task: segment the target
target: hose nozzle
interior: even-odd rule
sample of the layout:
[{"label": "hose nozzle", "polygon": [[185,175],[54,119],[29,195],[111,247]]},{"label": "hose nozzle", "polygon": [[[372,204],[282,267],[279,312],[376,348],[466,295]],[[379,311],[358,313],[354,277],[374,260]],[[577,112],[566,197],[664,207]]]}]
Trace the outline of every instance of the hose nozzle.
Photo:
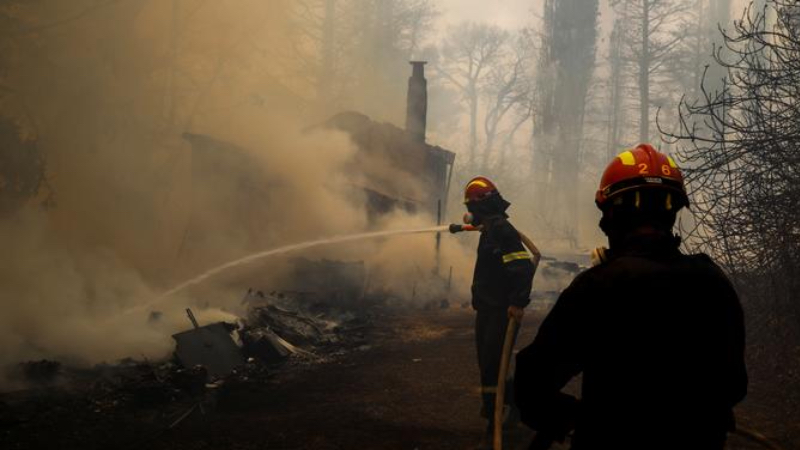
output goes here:
[{"label": "hose nozzle", "polygon": [[450,223],[449,228],[450,233],[454,233],[453,234],[465,231],[477,231],[481,228],[471,225],[467,224],[461,225],[463,224],[451,224]]}]

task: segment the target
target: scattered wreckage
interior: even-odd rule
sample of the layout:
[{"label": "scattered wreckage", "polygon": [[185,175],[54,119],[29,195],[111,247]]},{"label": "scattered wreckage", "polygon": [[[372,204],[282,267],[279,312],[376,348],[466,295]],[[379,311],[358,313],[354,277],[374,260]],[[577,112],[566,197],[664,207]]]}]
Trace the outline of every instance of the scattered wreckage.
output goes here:
[{"label": "scattered wreckage", "polygon": [[285,297],[267,296],[262,293],[250,291],[244,300],[249,303],[247,316],[238,324],[220,322],[199,326],[191,310],[186,311],[195,328],[172,335],[176,343],[175,358],[184,367],[204,366],[211,378],[224,377],[247,362],[265,364],[277,364],[292,355],[315,359],[314,349],[340,344],[344,346],[358,337],[342,335],[348,326],[361,324],[354,315],[340,315],[336,318],[308,315],[298,309],[292,310],[281,307],[275,303],[286,303]]},{"label": "scattered wreckage", "polygon": [[[131,413],[149,415],[164,431],[175,427],[194,414],[203,414],[214,408],[224,393],[258,388],[272,381],[281,370],[333,359],[350,351],[365,349],[365,333],[370,321],[366,313],[328,308],[313,294],[274,293],[270,294],[250,290],[244,298],[247,314],[237,323],[218,322],[207,324],[199,324],[191,310],[186,309],[191,328],[173,335],[176,346],[172,357],[164,361],[157,361],[125,359],[115,364],[102,364],[89,368],[74,368],[52,360],[31,361],[18,364],[10,375],[22,385],[33,388],[0,394],[0,432],[28,436],[28,427],[39,427],[52,411],[69,411],[90,430],[98,419],[109,420]],[[149,320],[158,320],[158,314],[151,314]]]},{"label": "scattered wreckage", "polygon": [[[235,323],[199,323],[187,308],[187,329],[172,335],[175,347],[172,357],[161,361],[127,359],[113,364],[103,364],[90,368],[78,368],[56,361],[45,360],[24,362],[18,365],[13,376],[26,386],[35,388],[0,394],[0,433],[24,446],[30,444],[41,427],[58,427],[62,416],[69,415],[71,424],[78,423],[69,430],[76,442],[85,442],[92,433],[107,429],[128,430],[133,444],[147,438],[129,425],[119,428],[133,415],[137,416],[137,427],[164,432],[179,426],[189,418],[201,416],[235,398],[246,398],[253,392],[278,384],[294,370],[320,362],[333,361],[351,352],[369,349],[372,341],[382,335],[374,315],[399,307],[401,311],[410,307],[407,301],[394,302],[391,294],[376,288],[369,290],[367,276],[361,265],[353,264],[337,269],[347,275],[348,284],[327,283],[316,290],[307,285],[270,293],[250,289],[242,299],[243,317]],[[552,280],[552,290],[534,290],[533,307],[549,307],[557,298],[562,279],[568,279],[583,267],[548,258],[543,260],[542,273]],[[437,310],[469,308],[469,303],[445,297],[411,305],[433,313]],[[329,271],[332,262],[297,264],[303,269]],[[163,314],[153,310],[147,319],[150,324],[163,320]]]}]

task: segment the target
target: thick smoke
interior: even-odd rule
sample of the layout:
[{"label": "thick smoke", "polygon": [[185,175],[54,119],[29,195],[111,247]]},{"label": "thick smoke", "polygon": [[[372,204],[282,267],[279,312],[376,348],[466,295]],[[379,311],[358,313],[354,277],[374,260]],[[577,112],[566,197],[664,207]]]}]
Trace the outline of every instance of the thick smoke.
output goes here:
[{"label": "thick smoke", "polygon": [[[345,134],[314,127],[329,113],[315,102],[314,87],[305,82],[303,65],[286,63],[290,48],[286,1],[181,2],[186,8],[174,12],[171,2],[117,2],[37,33],[10,40],[7,83],[14,86],[14,93],[0,97],[0,113],[20,124],[47,154],[49,182],[55,194],[56,206],[43,211],[36,200],[10,216],[0,218],[0,334],[0,367],[26,360],[50,358],[81,366],[130,357],[162,358],[172,350],[171,334],[189,327],[183,308],[194,307],[200,323],[234,318],[247,284],[255,275],[265,287],[287,274],[286,258],[267,261],[247,270],[227,273],[195,289],[153,303],[167,288],[218,264],[275,246],[361,231],[368,227],[363,195],[354,189],[364,175],[351,169],[356,149]],[[434,235],[426,235],[320,249],[301,256],[363,260],[373,269],[370,282],[410,299],[411,281],[435,270]],[[232,144],[247,163],[210,171],[190,141],[192,135],[208,136]],[[27,27],[35,27],[74,15],[62,2],[47,1],[23,7],[18,13]],[[454,265],[454,286],[465,286],[469,260],[455,241],[443,238],[440,266],[444,274]],[[376,225],[380,228],[412,228],[432,225],[433,218],[397,214]],[[372,105],[382,105],[387,117],[401,117],[405,104],[371,97]],[[403,173],[374,160],[375,171],[400,180]],[[269,187],[247,185],[254,175]],[[150,312],[161,312],[159,321],[148,321]],[[224,215],[207,205],[226,206]],[[426,288],[420,285],[417,296],[425,296]],[[403,99],[396,93],[386,98]]]}]

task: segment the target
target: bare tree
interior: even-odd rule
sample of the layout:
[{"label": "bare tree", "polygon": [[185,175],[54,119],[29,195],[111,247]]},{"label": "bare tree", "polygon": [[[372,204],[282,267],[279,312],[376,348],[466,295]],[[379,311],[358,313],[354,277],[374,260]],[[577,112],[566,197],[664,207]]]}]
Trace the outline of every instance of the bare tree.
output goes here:
[{"label": "bare tree", "polygon": [[[533,48],[527,34],[523,32],[509,39],[507,45],[508,49],[503,53],[503,57],[491,68],[484,87],[484,96],[486,100],[486,109],[483,117],[485,138],[481,166],[483,173],[488,170],[490,157],[498,151],[496,147],[498,138],[502,136],[502,142],[500,150],[504,156],[519,129],[528,119],[531,112],[530,105],[528,101],[532,87],[531,83]],[[512,123],[510,129],[504,131],[501,127],[507,119],[511,119]]]},{"label": "bare tree", "polygon": [[291,52],[283,56],[289,66],[294,67],[293,76],[303,79],[316,90],[318,101],[332,107],[354,97],[355,90],[387,91],[387,83],[402,85],[405,80],[405,71],[399,70],[418,50],[433,28],[433,21],[438,13],[432,0],[298,0],[292,3]]},{"label": "bare tree", "polygon": [[597,32],[598,2],[581,0],[546,0],[544,7],[544,25],[542,35],[536,89],[538,105],[534,138],[537,142],[534,157],[534,176],[536,180],[538,204],[556,216],[566,234],[572,236],[571,241],[575,243],[577,216],[577,186],[588,90],[594,69]]},{"label": "bare tree", "polygon": [[472,166],[476,160],[478,144],[478,119],[480,95],[489,78],[491,72],[494,65],[503,58],[506,44],[510,33],[495,26],[465,22],[449,29],[441,46],[441,57],[437,70],[444,77],[458,90],[469,110],[469,144],[468,165]]},{"label": "bare tree", "polygon": [[392,29],[397,33],[394,44],[409,58],[414,57],[419,53],[425,40],[429,37],[434,27],[434,20],[439,16],[439,12],[431,0],[405,0],[401,1],[396,1],[395,12],[392,19],[393,23]]},{"label": "bare tree", "polygon": [[[686,19],[682,25],[682,30],[685,34],[685,38],[676,46],[665,64],[667,68],[667,75],[673,84],[679,87],[679,91],[694,99],[699,93],[705,67],[713,62],[713,39],[716,35],[718,22],[709,20],[711,7],[710,0],[694,0],[693,8],[686,12]],[[710,27],[713,22],[713,33],[710,32]]]},{"label": "bare tree", "polygon": [[293,76],[307,79],[307,83],[315,88],[317,100],[324,105],[332,100],[336,75],[339,68],[341,54],[338,50],[337,40],[340,36],[341,25],[337,25],[337,21],[343,14],[341,10],[343,8],[341,0],[299,0],[291,4],[291,24],[290,28],[291,53],[283,56],[295,67]]},{"label": "bare tree", "polygon": [[[651,136],[651,107],[654,101],[651,83],[655,78],[663,75],[666,68],[665,64],[686,36],[686,12],[690,10],[692,5],[687,0],[615,0],[613,4],[618,13],[626,16],[626,25],[623,29],[624,41],[627,42],[626,57],[635,62],[638,74],[637,81],[639,104],[639,126],[638,141],[643,142],[649,141]],[[656,106],[660,106],[664,102],[656,100]]]},{"label": "bare tree", "polygon": [[609,103],[608,108],[608,129],[606,153],[606,158],[610,160],[621,149],[622,133],[622,128],[625,118],[624,100],[626,96],[625,86],[626,88],[627,62],[625,58],[625,29],[627,21],[627,5],[623,4],[617,12],[609,40],[609,53],[607,58],[610,69],[608,84]]},{"label": "bare tree", "polygon": [[718,257],[748,292],[768,303],[777,318],[800,334],[800,304],[797,297],[800,287],[797,274],[800,269],[800,187],[800,50],[800,9],[790,0],[770,0],[768,9],[778,17],[775,27],[766,27],[764,10],[750,8],[734,25],[733,31],[722,36],[726,52],[717,52],[717,62],[726,69],[727,77],[720,90],[709,90],[703,85],[701,99],[681,103],[680,116],[681,130],[677,133],[668,133],[682,148],[680,155],[687,166],[688,179],[693,192],[693,226],[685,230],[690,243]]},{"label": "bare tree", "polygon": [[712,90],[718,89],[724,76],[724,69],[714,61],[714,49],[720,45],[719,28],[727,24],[726,13],[716,14],[720,9],[721,0],[692,0],[691,6],[674,25],[676,29],[683,37],[664,58],[663,69],[653,74],[654,83],[660,85],[663,89],[653,89],[653,96],[657,98],[650,104],[659,108],[657,119],[659,127],[675,131],[680,126],[673,112],[684,96],[689,99],[697,99],[700,94],[700,88],[703,77],[706,73],[705,87]]},{"label": "bare tree", "polygon": [[317,77],[317,95],[321,102],[326,104],[330,101],[331,89],[331,77],[334,72],[335,66],[335,56],[336,18],[336,0],[325,0],[324,7],[324,17],[322,27],[321,63]]}]

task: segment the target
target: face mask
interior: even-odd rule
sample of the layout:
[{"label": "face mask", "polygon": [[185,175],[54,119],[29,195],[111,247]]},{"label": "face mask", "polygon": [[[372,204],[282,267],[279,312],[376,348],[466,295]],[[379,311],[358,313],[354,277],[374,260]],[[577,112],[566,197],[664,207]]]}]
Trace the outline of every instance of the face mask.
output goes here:
[{"label": "face mask", "polygon": [[467,203],[467,209],[474,217],[473,222],[480,222],[482,218],[494,216],[506,216],[505,212],[510,205],[500,194],[496,194],[481,201]]},{"label": "face mask", "polygon": [[463,219],[465,223],[475,226],[480,225],[482,217],[484,217],[484,204],[480,203],[469,203],[466,205],[468,212],[465,214]]},{"label": "face mask", "polygon": [[478,224],[478,222],[475,216],[475,215],[470,212],[468,212],[464,214],[463,219],[463,223],[475,226],[479,225]]}]

